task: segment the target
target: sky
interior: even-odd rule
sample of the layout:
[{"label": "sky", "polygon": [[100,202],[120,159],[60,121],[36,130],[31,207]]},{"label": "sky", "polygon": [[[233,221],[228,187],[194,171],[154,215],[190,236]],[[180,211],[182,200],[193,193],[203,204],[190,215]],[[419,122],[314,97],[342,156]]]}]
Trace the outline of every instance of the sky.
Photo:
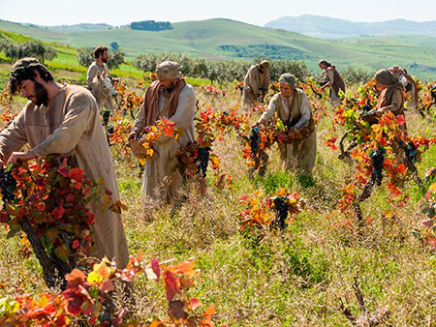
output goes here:
[{"label": "sky", "polygon": [[105,23],[117,26],[129,23],[133,21],[151,20],[177,22],[191,20],[200,20],[212,18],[228,18],[262,26],[269,21],[285,16],[298,16],[306,14],[326,16],[356,21],[374,22],[400,18],[417,21],[423,21],[436,20],[436,0],[420,0],[416,2],[409,0],[350,0],[346,1],[332,0],[284,0],[262,1],[257,2],[252,0],[163,0],[157,1],[107,0],[103,1],[91,0],[50,1],[46,0],[0,0],[0,19],[23,23],[30,23],[49,26],[54,25],[85,23]]}]

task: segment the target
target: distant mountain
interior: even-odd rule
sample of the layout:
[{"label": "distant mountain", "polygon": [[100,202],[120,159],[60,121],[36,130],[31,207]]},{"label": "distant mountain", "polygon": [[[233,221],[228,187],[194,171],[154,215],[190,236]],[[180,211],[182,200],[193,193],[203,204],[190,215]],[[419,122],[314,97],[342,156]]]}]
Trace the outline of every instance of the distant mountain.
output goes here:
[{"label": "distant mountain", "polygon": [[417,22],[401,19],[393,20],[382,22],[369,23],[363,22],[354,22],[347,20],[320,16],[306,15],[295,17],[287,16],[267,23],[265,27],[284,30],[298,33],[314,37],[335,39],[340,38],[360,36],[375,36],[398,35],[420,35],[436,37],[436,21],[421,22]]},{"label": "distant mountain", "polygon": [[129,28],[89,29],[76,32],[53,30],[49,27],[31,26],[0,20],[0,30],[10,31],[50,42],[65,44],[76,48],[83,47],[94,47],[98,45],[110,46],[115,41],[125,53],[128,60],[133,60],[135,56],[144,53],[162,53],[166,52],[183,53],[198,57],[222,60],[232,59],[237,60],[258,58],[299,60],[305,62],[309,68],[319,71],[317,62],[321,59],[327,59],[341,69],[351,66],[372,71],[394,65],[400,65],[408,68],[411,73],[422,78],[433,78],[436,73],[436,52],[433,47],[426,47],[425,43],[434,43],[432,37],[411,38],[403,40],[399,37],[368,37],[333,41],[316,38],[282,30],[266,28],[228,19],[218,19],[172,23],[173,29],[158,32],[133,30]]}]

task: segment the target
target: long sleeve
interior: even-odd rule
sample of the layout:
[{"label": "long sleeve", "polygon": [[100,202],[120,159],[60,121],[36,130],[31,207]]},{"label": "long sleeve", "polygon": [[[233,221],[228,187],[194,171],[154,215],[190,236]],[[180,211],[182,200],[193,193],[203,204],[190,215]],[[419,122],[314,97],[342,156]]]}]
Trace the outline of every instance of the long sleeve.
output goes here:
[{"label": "long sleeve", "polygon": [[402,108],[401,107],[403,103],[403,96],[400,90],[396,90],[392,97],[392,100],[390,105],[382,107],[378,110],[383,110],[384,112],[391,111],[397,111]]},{"label": "long sleeve", "polygon": [[262,88],[266,90],[268,90],[270,81],[270,75],[269,70],[266,70],[264,74],[265,76],[263,83],[263,84]]},{"label": "long sleeve", "polygon": [[327,74],[328,82],[326,85],[329,87],[331,87],[334,83],[334,73],[333,69],[327,69],[326,74]]},{"label": "long sleeve", "polygon": [[[175,114],[169,119],[175,124],[175,128],[183,131],[189,127],[193,122],[196,110],[196,98],[195,91],[187,86],[186,87],[184,87],[188,89],[182,91],[179,97],[178,105]],[[158,139],[161,143],[166,141],[171,138],[163,135]]]},{"label": "long sleeve", "polygon": [[301,118],[300,119],[294,126],[294,127],[299,128],[305,125],[310,119],[312,114],[311,113],[310,105],[306,94],[303,94],[302,101],[300,109]]},{"label": "long sleeve", "polygon": [[144,113],[145,107],[144,109],[145,103],[145,101],[144,101],[138,111],[134,122],[133,132],[139,135],[140,134],[141,134],[145,126],[144,125]]},{"label": "long sleeve", "polygon": [[265,122],[268,122],[274,114],[276,111],[275,97],[273,97],[270,101],[270,102],[267,109],[264,112],[261,117],[259,121],[261,120],[265,120]]},{"label": "long sleeve", "polygon": [[12,152],[20,150],[27,142],[24,124],[24,114],[25,110],[24,109],[7,128],[3,130],[0,134],[0,155],[2,160],[6,161],[12,153]]},{"label": "long sleeve", "polygon": [[258,78],[258,72],[257,67],[254,67],[250,69],[248,78],[249,84],[249,85],[251,89],[255,95],[258,95],[259,91]]},{"label": "long sleeve", "polygon": [[87,83],[88,87],[91,87],[92,81],[93,80],[95,76],[97,71],[97,68],[93,63],[89,68],[87,72]]},{"label": "long sleeve", "polygon": [[74,149],[95,118],[96,116],[96,107],[94,102],[94,105],[89,97],[78,97],[72,96],[68,106],[68,110],[61,125],[49,136],[41,143],[32,149],[31,151],[42,157],[44,157],[50,154],[68,154]]}]

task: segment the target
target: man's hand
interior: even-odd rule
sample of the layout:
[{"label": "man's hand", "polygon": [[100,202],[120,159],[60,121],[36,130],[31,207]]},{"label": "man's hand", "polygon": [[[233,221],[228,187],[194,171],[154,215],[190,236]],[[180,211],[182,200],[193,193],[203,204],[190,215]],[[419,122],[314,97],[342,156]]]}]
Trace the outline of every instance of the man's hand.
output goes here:
[{"label": "man's hand", "polygon": [[11,156],[9,158],[7,165],[8,166],[11,164],[15,164],[19,161],[28,161],[32,159],[36,158],[39,156],[37,154],[31,151],[30,151],[26,153],[24,152],[13,152]]},{"label": "man's hand", "polygon": [[383,109],[379,109],[375,112],[377,116],[378,117],[379,117],[383,116],[384,112],[384,110]]}]

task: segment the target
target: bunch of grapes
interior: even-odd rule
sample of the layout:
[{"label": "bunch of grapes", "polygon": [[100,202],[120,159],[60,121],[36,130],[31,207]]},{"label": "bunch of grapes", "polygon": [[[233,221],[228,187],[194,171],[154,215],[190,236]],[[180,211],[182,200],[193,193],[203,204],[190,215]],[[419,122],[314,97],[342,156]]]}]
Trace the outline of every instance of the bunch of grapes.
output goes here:
[{"label": "bunch of grapes", "polygon": [[381,149],[376,149],[371,155],[373,170],[373,177],[375,180],[378,186],[380,186],[383,178],[383,171],[384,155],[384,151]]},{"label": "bunch of grapes", "polygon": [[16,182],[15,178],[11,174],[10,170],[6,170],[2,169],[1,171],[0,169],[0,185],[1,193],[3,204],[3,209],[5,209],[7,203],[15,199],[14,193],[16,186]]},{"label": "bunch of grapes", "polygon": [[258,127],[254,127],[252,130],[250,137],[250,144],[251,152],[252,156],[259,152],[260,131],[260,128]]},{"label": "bunch of grapes", "polygon": [[274,205],[274,209],[276,212],[276,218],[273,223],[272,226],[277,227],[283,230],[286,228],[286,220],[288,216],[289,212],[289,208],[288,199],[286,196],[278,196],[273,199]]},{"label": "bunch of grapes", "polygon": [[198,159],[198,171],[205,179],[206,175],[207,169],[210,156],[211,147],[201,147],[197,149]]}]

